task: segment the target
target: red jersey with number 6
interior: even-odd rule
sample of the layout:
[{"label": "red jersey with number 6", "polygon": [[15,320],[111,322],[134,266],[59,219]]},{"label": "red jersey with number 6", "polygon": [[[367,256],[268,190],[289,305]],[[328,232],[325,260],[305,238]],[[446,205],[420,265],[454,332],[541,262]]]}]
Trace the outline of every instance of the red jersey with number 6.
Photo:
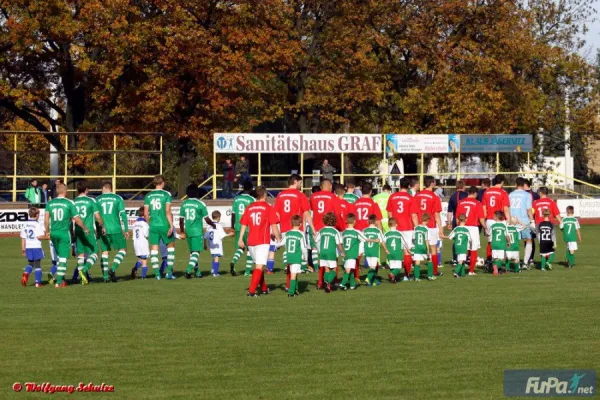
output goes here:
[{"label": "red jersey with number 6", "polygon": [[271,225],[277,224],[279,221],[275,209],[265,201],[257,201],[247,207],[241,219],[241,224],[248,227],[249,231],[248,242],[248,246],[256,246],[270,243]]},{"label": "red jersey with number 6", "polygon": [[401,231],[410,231],[414,229],[411,216],[412,203],[415,199],[407,192],[396,192],[389,197],[386,209],[389,217],[395,218],[398,222],[397,230]]},{"label": "red jersey with number 6", "polygon": [[378,204],[376,203],[370,198],[363,197],[357,200],[353,205],[355,209],[356,215],[356,222],[354,228],[357,230],[361,231],[369,226],[369,216],[375,214],[377,221],[381,221],[382,217],[381,211]]},{"label": "red jersey with number 6", "polygon": [[307,197],[303,193],[296,189],[286,189],[278,194],[275,201],[274,207],[279,216],[280,222],[280,229],[282,233],[288,232],[292,229],[291,222],[291,218],[295,215],[302,217],[306,211],[310,211],[310,208]]},{"label": "red jersey with number 6", "polygon": [[457,219],[461,214],[465,214],[467,218],[465,224],[467,226],[478,227],[480,224],[480,219],[484,218],[483,207],[481,203],[474,198],[467,197],[459,202],[457,206],[455,214],[456,214]]},{"label": "red jersey with number 6", "polygon": [[543,213],[545,209],[549,209],[551,214],[551,223],[555,217],[560,214],[560,213],[556,204],[552,199],[545,197],[547,198],[542,198],[537,200],[533,202],[533,206],[535,217],[535,222],[538,226],[544,219]]},{"label": "red jersey with number 6", "polygon": [[422,222],[421,218],[424,213],[428,213],[430,216],[427,226],[429,228],[436,228],[437,226],[435,216],[436,213],[441,213],[442,209],[441,201],[439,197],[433,191],[429,190],[422,190],[415,195],[413,200],[411,212],[417,214],[418,218],[419,224]]},{"label": "red jersey with number 6", "polygon": [[509,197],[506,191],[501,188],[497,187],[491,187],[486,190],[483,195],[483,205],[486,205],[487,210],[485,218],[489,220],[494,219],[494,215],[496,211],[504,211],[505,207],[510,207],[510,202]]},{"label": "red jersey with number 6", "polygon": [[312,193],[310,200],[310,204],[313,214],[313,223],[316,231],[319,231],[325,226],[323,220],[324,215],[330,212],[335,213],[334,205],[336,198],[332,192],[328,192],[322,191],[323,192]]}]

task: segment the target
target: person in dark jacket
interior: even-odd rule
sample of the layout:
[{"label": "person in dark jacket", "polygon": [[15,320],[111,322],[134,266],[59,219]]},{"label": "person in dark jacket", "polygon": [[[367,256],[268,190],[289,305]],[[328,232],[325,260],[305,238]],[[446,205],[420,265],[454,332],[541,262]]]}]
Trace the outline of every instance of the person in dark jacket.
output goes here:
[{"label": "person in dark jacket", "polygon": [[44,204],[48,203],[50,200],[50,192],[48,189],[48,185],[45,183],[43,183],[41,187],[41,203]]},{"label": "person in dark jacket", "polygon": [[[458,180],[456,184],[456,192],[452,194],[448,202],[447,216],[447,227],[451,232],[457,225],[456,220],[457,216],[456,213],[457,207],[459,202],[468,196],[468,194],[465,190],[465,182],[462,180]],[[456,257],[456,253],[453,245],[452,248],[452,252],[453,256],[452,260],[453,264],[457,263]]]},{"label": "person in dark jacket", "polygon": [[227,158],[222,165],[223,177],[223,198],[233,198],[232,187],[233,189],[233,183],[235,180],[235,167],[232,163],[230,158]]},{"label": "person in dark jacket", "polygon": [[481,188],[478,193],[477,198],[478,201],[481,202],[483,201],[483,196],[485,192],[491,185],[491,180],[488,178],[484,178],[481,184]]},{"label": "person in dark jacket", "polygon": [[235,168],[238,177],[239,177],[238,181],[240,188],[244,186],[247,182],[251,182],[249,161],[243,154],[236,163]]}]

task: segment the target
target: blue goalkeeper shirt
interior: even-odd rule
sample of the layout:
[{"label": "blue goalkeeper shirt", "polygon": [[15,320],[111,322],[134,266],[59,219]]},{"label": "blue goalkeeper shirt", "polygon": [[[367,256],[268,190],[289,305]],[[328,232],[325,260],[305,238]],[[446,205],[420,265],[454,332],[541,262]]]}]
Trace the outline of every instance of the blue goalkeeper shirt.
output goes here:
[{"label": "blue goalkeeper shirt", "polygon": [[526,191],[521,189],[517,189],[509,194],[510,204],[510,210],[511,216],[516,217],[519,221],[525,225],[528,225],[530,222],[528,211],[532,209],[532,197],[530,193]]}]

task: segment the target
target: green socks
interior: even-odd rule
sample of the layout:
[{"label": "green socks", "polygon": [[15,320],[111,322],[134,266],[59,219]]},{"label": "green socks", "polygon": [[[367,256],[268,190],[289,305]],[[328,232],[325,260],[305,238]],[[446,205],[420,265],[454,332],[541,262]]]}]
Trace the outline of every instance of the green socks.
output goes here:
[{"label": "green socks", "polygon": [[368,273],[367,274],[367,280],[371,283],[373,283],[377,273],[376,269],[369,269]]},{"label": "green socks", "polygon": [[420,270],[420,266],[415,264],[413,272],[415,280],[416,279],[420,279],[421,272]]},{"label": "green socks", "polygon": [[126,251],[124,250],[119,250],[119,251],[115,257],[114,262],[113,260],[112,268],[111,268],[113,272],[116,271],[123,260],[126,254]]},{"label": "green socks", "polygon": [[238,248],[236,252],[235,252],[233,257],[232,258],[232,263],[236,264],[239,259],[243,254],[243,249],[239,248]]},{"label": "green socks", "polygon": [[296,293],[297,287],[297,280],[291,280],[290,282],[290,286],[289,291],[288,293],[292,295]]},{"label": "green socks", "polygon": [[151,250],[150,262],[154,272],[155,276],[156,277],[160,277],[159,260],[158,255],[158,251],[154,250]]},{"label": "green socks", "polygon": [[79,271],[83,271],[85,263],[85,257],[83,256],[81,256],[77,258],[77,268]]},{"label": "green socks", "polygon": [[192,252],[190,255],[190,257],[188,265],[186,271],[187,274],[190,274],[193,270],[196,265],[197,265],[199,258],[199,253],[197,252]]},{"label": "green socks", "polygon": [[175,256],[175,248],[171,247],[167,249],[167,274],[172,274],[174,264]]},{"label": "green socks", "polygon": [[246,261],[245,274],[251,274],[252,272],[252,267],[253,261],[249,253],[247,255]]},{"label": "green socks", "polygon": [[392,269],[391,272],[395,277],[396,279],[400,278],[401,274],[401,269]]},{"label": "green socks", "polygon": [[95,254],[91,254],[87,259],[85,264],[83,268],[83,272],[85,273],[89,271],[90,268],[94,265],[98,258],[98,255],[94,253]]},{"label": "green socks", "polygon": [[427,273],[428,277],[433,277],[433,266],[432,262],[428,262],[427,267]]},{"label": "green socks", "polygon": [[341,284],[342,286],[346,286],[348,284],[350,277],[350,273],[346,273],[348,272],[344,273],[343,278]]},{"label": "green socks", "polygon": [[546,266],[547,260],[545,256],[542,256],[541,259],[541,269],[544,270],[546,269]]},{"label": "green socks", "polygon": [[108,255],[104,255],[104,253],[101,257],[101,263],[103,275],[104,279],[107,280],[108,278]]}]

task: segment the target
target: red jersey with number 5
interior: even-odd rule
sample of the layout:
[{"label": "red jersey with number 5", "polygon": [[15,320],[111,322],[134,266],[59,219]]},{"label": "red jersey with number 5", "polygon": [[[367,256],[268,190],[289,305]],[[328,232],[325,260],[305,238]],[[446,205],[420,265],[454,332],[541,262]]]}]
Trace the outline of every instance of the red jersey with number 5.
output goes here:
[{"label": "red jersey with number 5", "polygon": [[411,210],[414,199],[408,192],[396,192],[390,196],[386,209],[389,217],[393,217],[398,221],[398,225],[397,229],[400,231],[410,231],[414,229],[411,216]]},{"label": "red jersey with number 5", "polygon": [[377,221],[381,221],[382,217],[381,211],[378,204],[376,203],[370,198],[363,197],[359,199],[353,204],[356,214],[356,222],[354,228],[357,230],[361,231],[369,226],[369,216],[375,214]]},{"label": "red jersey with number 5", "polygon": [[533,202],[533,206],[535,217],[535,222],[537,226],[544,220],[543,211],[546,209],[550,209],[551,217],[550,221],[552,222],[555,217],[560,214],[560,213],[556,204],[552,199],[545,197],[547,198],[542,198],[537,200]]},{"label": "red jersey with number 5", "polygon": [[336,227],[342,233],[347,227],[346,219],[348,214],[353,213],[354,215],[355,210],[354,206],[347,201],[338,197],[335,199],[334,206],[334,212],[336,216],[337,220]]},{"label": "red jersey with number 5", "polygon": [[487,207],[487,212],[485,217],[489,220],[494,219],[494,215],[496,211],[500,211],[504,212],[505,207],[510,207],[510,202],[509,197],[506,191],[501,188],[497,187],[492,187],[487,189],[484,193],[482,202]]},{"label": "red jersey with number 5", "polygon": [[461,214],[465,214],[467,218],[465,225],[467,226],[478,227],[480,224],[480,219],[484,218],[483,207],[481,203],[474,198],[467,197],[459,202],[455,212],[457,219]]},{"label": "red jersey with number 5", "polygon": [[330,192],[321,191],[323,192],[312,193],[310,200],[310,204],[313,214],[313,223],[316,231],[319,231],[325,226],[323,220],[324,215],[330,212],[335,213],[334,205],[336,198],[334,194]]},{"label": "red jersey with number 5", "polygon": [[307,197],[303,193],[296,189],[286,189],[278,194],[275,201],[274,207],[279,216],[280,222],[280,229],[282,233],[288,232],[292,229],[291,222],[291,218],[295,215],[303,216],[305,212],[310,210],[310,208]]},{"label": "red jersey with number 5", "polygon": [[265,201],[257,201],[247,207],[241,219],[241,224],[248,227],[249,231],[248,242],[248,246],[256,246],[270,243],[271,225],[277,224],[279,221],[275,209]]},{"label": "red jersey with number 5", "polygon": [[442,209],[441,201],[439,197],[434,193],[430,190],[422,190],[415,195],[413,199],[412,208],[411,213],[417,214],[418,218],[419,224],[422,222],[421,218],[424,213],[428,213],[430,216],[427,226],[429,228],[436,228],[437,226],[435,216],[436,213],[441,213]]}]

